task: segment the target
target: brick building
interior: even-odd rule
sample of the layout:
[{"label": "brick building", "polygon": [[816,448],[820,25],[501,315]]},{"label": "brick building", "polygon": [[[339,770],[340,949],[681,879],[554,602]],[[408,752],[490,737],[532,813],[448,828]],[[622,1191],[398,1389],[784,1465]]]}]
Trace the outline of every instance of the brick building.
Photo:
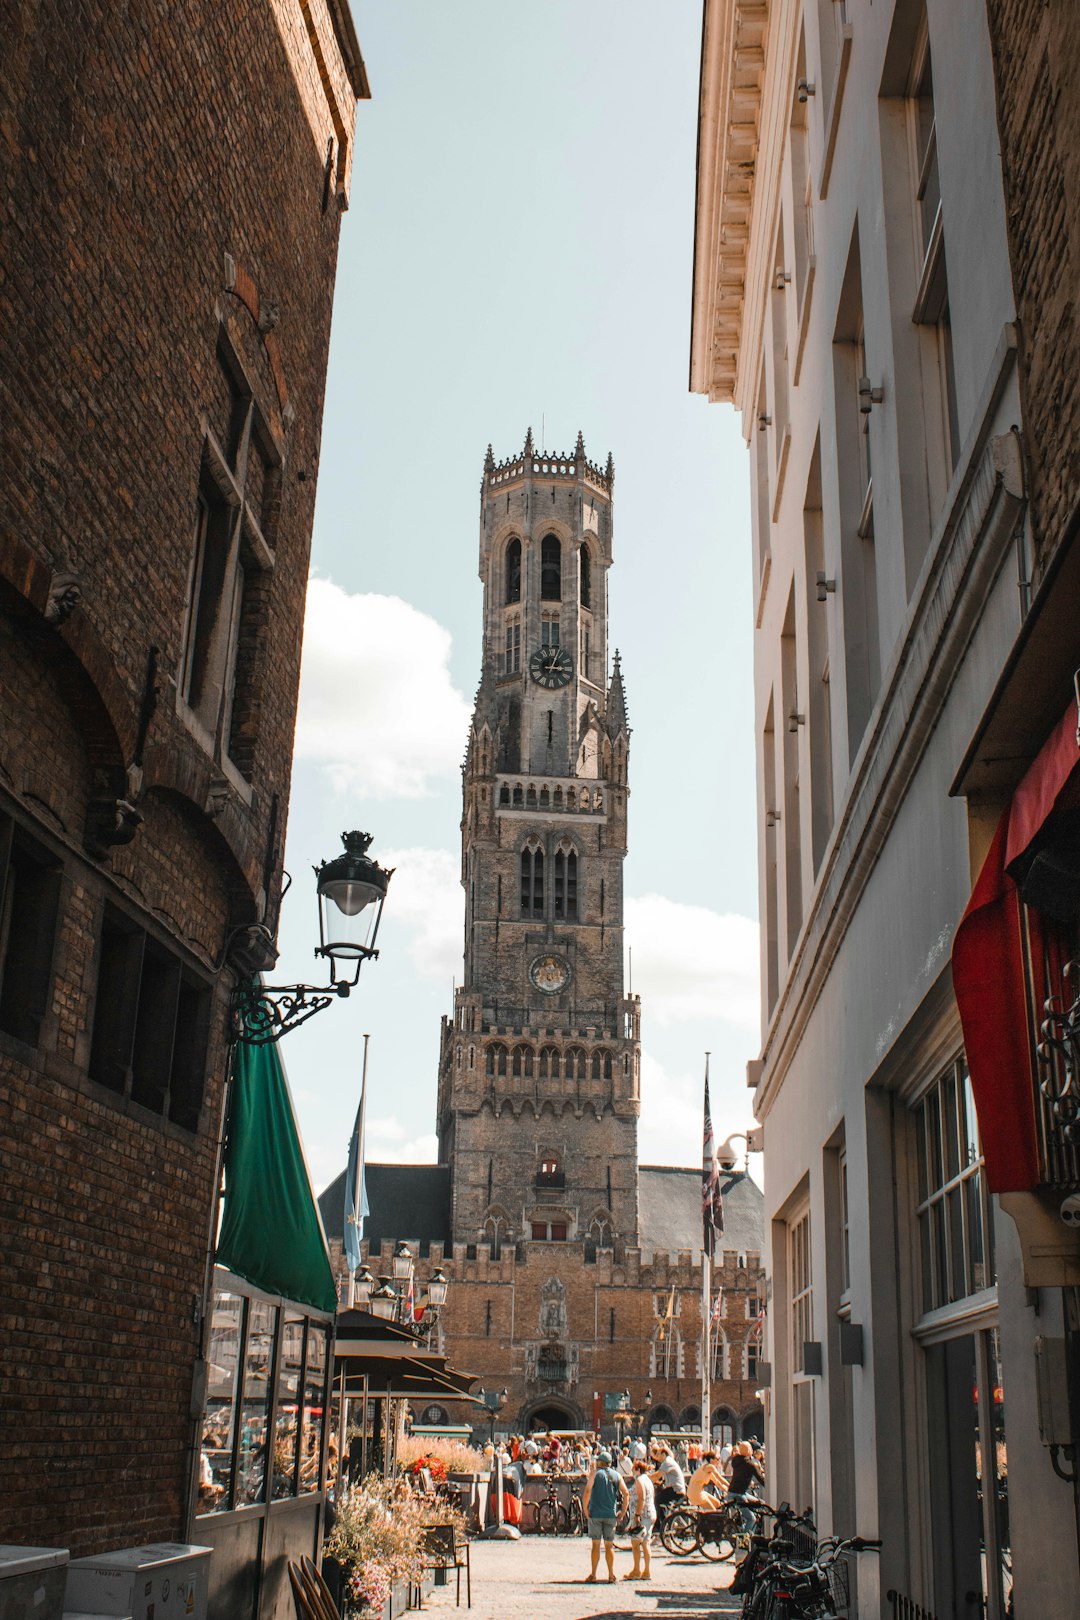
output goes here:
[{"label": "brick building", "polygon": [[229,12],[209,3],[9,6],[0,29],[0,174],[4,206],[0,259],[0,713],[0,1317],[2,1321],[0,1542],[64,1545],[76,1554],[190,1535],[197,1457],[194,1416],[223,1109],[230,930],[276,921],[340,214],[348,201],[356,99],[368,90],[346,0],[270,0]]},{"label": "brick building", "polygon": [[[629,730],[619,654],[609,661],[607,572],[612,562],[613,465],[590,462],[581,435],[569,456],[538,452],[529,433],[522,451],[497,465],[489,448],[481,491],[480,574],[484,587],[482,671],[463,772],[462,881],[466,896],[464,981],[442,1030],[437,1103],[440,1167],[371,1166],[369,1252],[389,1259],[384,1244],[402,1238],[420,1244],[425,1269],[450,1257],[454,1282],[441,1326],[453,1360],[510,1395],[502,1422],[514,1428],[591,1426],[606,1398],[627,1389],[653,1425],[700,1425],[701,1172],[638,1165],[640,999],[623,990],[623,863],[627,847]],[[757,1312],[761,1303],[761,1195],[749,1178],[730,1169],[726,1179],[727,1232],[715,1282],[725,1290],[713,1389],[715,1420],[741,1433],[756,1425]],[[343,1177],[320,1200],[327,1232],[341,1238]]]}]

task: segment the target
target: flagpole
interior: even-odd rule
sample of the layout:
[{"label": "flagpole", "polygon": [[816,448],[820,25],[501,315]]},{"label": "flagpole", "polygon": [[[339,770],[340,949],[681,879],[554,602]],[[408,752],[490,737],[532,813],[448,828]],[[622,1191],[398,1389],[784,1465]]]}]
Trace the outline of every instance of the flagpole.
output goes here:
[{"label": "flagpole", "polygon": [[[707,1220],[703,1222],[702,1246],[701,1358],[701,1416],[702,1450],[709,1449],[711,1441],[711,1368],[710,1348],[711,1332],[711,1263],[706,1231],[711,1232],[712,1213],[710,1208]],[[706,1117],[709,1121],[711,1136],[711,1121],[708,1110],[709,1053],[705,1052],[705,1079]]]}]

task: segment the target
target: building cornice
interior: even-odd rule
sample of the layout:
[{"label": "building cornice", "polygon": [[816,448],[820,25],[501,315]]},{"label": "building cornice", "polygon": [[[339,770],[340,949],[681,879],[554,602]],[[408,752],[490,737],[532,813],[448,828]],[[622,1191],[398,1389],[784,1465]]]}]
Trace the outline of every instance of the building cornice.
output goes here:
[{"label": "building cornice", "polygon": [[769,0],[704,0],[700,82],[690,369],[690,391],[707,395],[711,401],[731,402],[735,399],[763,95]]}]

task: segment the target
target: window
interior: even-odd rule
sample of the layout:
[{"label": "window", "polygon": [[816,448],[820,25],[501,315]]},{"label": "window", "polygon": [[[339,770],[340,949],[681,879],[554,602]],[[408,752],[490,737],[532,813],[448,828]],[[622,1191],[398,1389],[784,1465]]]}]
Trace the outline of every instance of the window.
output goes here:
[{"label": "window", "polygon": [[871,438],[874,405],[872,380],[868,375],[864,334],[860,247],[857,234],[853,240],[844,278],[833,343],[836,437],[840,496],[843,638],[846,665],[848,709],[848,759],[854,761],[880,687],[881,660],[872,477]]},{"label": "window", "polygon": [[576,921],[578,916],[577,887],[577,854],[573,850],[567,851],[561,849],[556,852],[554,859],[555,875],[555,918],[567,921]]},{"label": "window", "polygon": [[820,441],[814,447],[804,500],[803,515],[805,601],[807,605],[807,625],[809,676],[808,720],[810,757],[811,851],[814,874],[818,873],[833,826],[834,814],[832,762],[832,722],[829,674],[829,643],[830,599],[836,601],[825,559],[821,480]]},{"label": "window", "polygon": [[544,914],[544,854],[542,849],[532,844],[521,851],[520,863],[521,883],[520,910],[523,917],[542,918]]},{"label": "window", "polygon": [[536,1183],[537,1187],[560,1188],[565,1187],[565,1176],[560,1158],[554,1152],[542,1156],[536,1177]]},{"label": "window", "polygon": [[197,1130],[202,1103],[211,998],[211,989],[164,946],[111,906],[106,907],[101,930],[90,1064],[91,1078],[189,1131]]},{"label": "window", "polygon": [[[932,344],[930,371],[935,375],[934,397],[927,401],[927,417],[936,425],[950,475],[957,463],[961,449],[938,158],[932,63],[926,19],[924,14],[912,58],[907,97],[914,214],[922,261],[913,320],[926,329]],[[934,506],[939,507],[944,498],[947,477],[938,476]]]},{"label": "window", "polygon": [[531,1226],[531,1236],[533,1241],[566,1242],[568,1229],[566,1222],[556,1222],[532,1221]]},{"label": "window", "polygon": [[972,1092],[965,1062],[961,1057],[921,1100],[915,1112],[918,1188],[917,1219],[922,1257],[923,1311],[931,1311],[993,1286],[996,1277],[989,1204]]},{"label": "window", "polygon": [[659,1379],[677,1379],[683,1377],[683,1347],[679,1329],[670,1321],[661,1321],[654,1333],[651,1348],[650,1376]]},{"label": "window", "polygon": [[582,607],[591,609],[591,562],[589,550],[586,544],[582,543],[579,548],[579,558],[580,602]]},{"label": "window", "polygon": [[837,1171],[838,1185],[840,1240],[840,1279],[841,1293],[846,1295],[850,1290],[851,1277],[850,1258],[850,1231],[849,1208],[848,1167],[846,1149],[840,1149],[838,1157]]},{"label": "window", "polygon": [[236,359],[223,348],[219,352],[220,373],[228,399],[228,424],[221,441],[212,433],[206,438],[195,506],[194,542],[179,689],[183,702],[216,746],[219,733],[223,752],[243,775],[250,779],[255,757],[260,687],[259,661],[268,611],[268,577],[275,561],[271,547],[281,495],[281,456]]},{"label": "window", "polygon": [[804,1344],[813,1340],[813,1313],[810,1242],[810,1217],[808,1212],[789,1226],[788,1241],[788,1253],[792,1367],[797,1373],[803,1370]]},{"label": "window", "polygon": [[505,629],[504,674],[513,674],[520,673],[521,667],[521,623],[517,617],[507,622]]},{"label": "window", "polygon": [[506,548],[505,567],[505,600],[507,604],[521,602],[521,542],[519,538],[513,537]]},{"label": "window", "polygon": [[560,624],[558,619],[550,616],[545,616],[542,625],[542,642],[544,646],[556,647],[560,646]]},{"label": "window", "polygon": [[561,585],[561,544],[557,536],[549,534],[542,540],[541,551],[541,599],[547,601],[560,601],[562,596]]},{"label": "window", "polygon": [[[812,197],[809,148],[808,112],[809,102],[797,91],[792,104],[790,123],[790,145],[794,235],[794,261],[797,307],[801,316],[810,287],[814,251]],[[801,33],[796,71],[796,83],[806,78],[805,43]]]},{"label": "window", "polygon": [[10,818],[0,815],[0,1029],[29,1044],[36,1045],[48,1004],[61,874],[60,862]]}]

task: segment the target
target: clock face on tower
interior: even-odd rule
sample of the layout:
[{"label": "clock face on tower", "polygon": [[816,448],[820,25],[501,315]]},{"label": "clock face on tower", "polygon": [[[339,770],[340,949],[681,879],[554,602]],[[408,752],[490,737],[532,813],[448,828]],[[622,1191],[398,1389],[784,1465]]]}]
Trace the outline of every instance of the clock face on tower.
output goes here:
[{"label": "clock face on tower", "polygon": [[543,645],[535,650],[530,658],[529,669],[532,679],[541,686],[549,689],[565,686],[570,680],[573,673],[573,666],[569,653],[560,646]]},{"label": "clock face on tower", "polygon": [[567,987],[571,977],[570,966],[565,960],[556,954],[548,953],[535,958],[530,965],[529,976],[533,985],[544,994],[557,994]]}]

